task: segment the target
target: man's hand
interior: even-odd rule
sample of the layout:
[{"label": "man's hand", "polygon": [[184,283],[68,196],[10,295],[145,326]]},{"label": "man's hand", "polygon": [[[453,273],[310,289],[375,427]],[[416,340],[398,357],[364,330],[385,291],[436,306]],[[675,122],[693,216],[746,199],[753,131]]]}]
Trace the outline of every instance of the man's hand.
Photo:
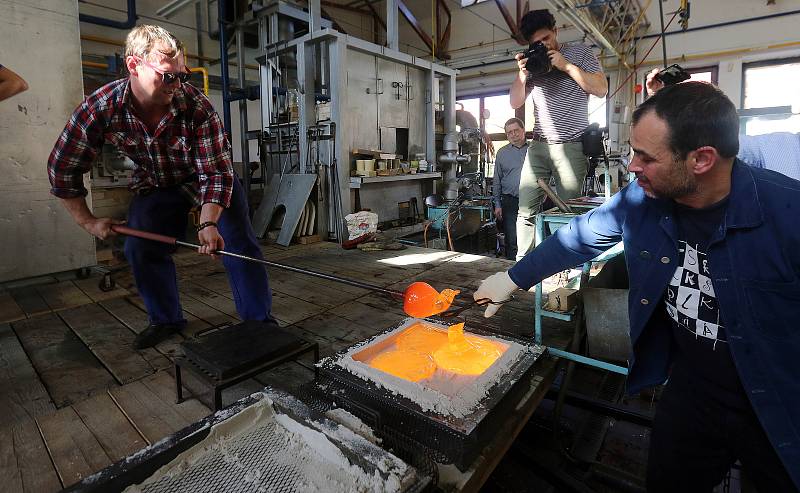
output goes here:
[{"label": "man's hand", "polygon": [[554,50],[549,50],[548,53],[552,66],[561,71],[567,71],[567,67],[569,63],[563,56],[560,51]]},{"label": "man's hand", "polygon": [[92,217],[81,223],[80,224],[85,230],[94,236],[102,240],[104,240],[117,234],[111,229],[112,225],[120,224],[124,224],[125,221],[108,218],[97,218],[92,216]]},{"label": "man's hand", "polygon": [[664,87],[664,83],[661,81],[656,79],[655,77],[661,69],[655,68],[647,74],[646,79],[646,86],[649,96],[654,94]]},{"label": "man's hand", "polygon": [[[201,247],[198,251],[201,254],[211,255],[216,260],[219,256],[213,255],[212,252],[224,249],[224,241],[216,226],[211,225],[201,229],[198,233],[198,237]],[[218,223],[223,210],[221,205],[210,202],[202,204],[199,221],[201,224],[209,222]]]},{"label": "man's hand", "polygon": [[[506,300],[519,288],[511,279],[507,272],[498,272],[482,281],[478,289],[473,296],[476,301],[482,299],[490,299],[495,302],[501,302]],[[488,318],[492,316],[499,310],[502,305],[496,304],[489,304],[486,309],[484,316]]]},{"label": "man's hand", "polygon": [[210,255],[216,259],[220,257],[212,253],[218,250],[224,250],[224,240],[220,234],[216,226],[207,226],[198,232],[198,239],[201,246],[198,252],[202,254]]},{"label": "man's hand", "polygon": [[494,210],[494,214],[497,221],[502,221],[502,208],[498,207],[495,207]]},{"label": "man's hand", "polygon": [[522,79],[527,79],[529,73],[526,68],[527,58],[524,58],[524,53],[516,53],[515,57]]}]

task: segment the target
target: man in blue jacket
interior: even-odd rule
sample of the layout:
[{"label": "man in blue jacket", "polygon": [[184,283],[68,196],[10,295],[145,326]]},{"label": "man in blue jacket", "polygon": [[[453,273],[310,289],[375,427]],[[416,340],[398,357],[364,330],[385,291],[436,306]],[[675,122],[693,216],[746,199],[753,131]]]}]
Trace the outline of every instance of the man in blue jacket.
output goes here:
[{"label": "man in blue jacket", "polygon": [[[687,82],[662,89],[635,110],[630,141],[635,154],[629,168],[638,178],[601,207],[572,220],[506,272],[498,273],[484,280],[474,297],[501,301],[518,288],[527,289],[548,276],[588,260],[623,240],[630,282],[629,309],[633,353],[629,362],[628,392],[669,381],[657,410],[650,446],[647,479],[648,491],[711,491],[737,459],[760,491],[796,491],[800,482],[800,229],[796,225],[800,204],[800,183],[776,172],[753,168],[737,160],[739,123],[735,107],[723,93],[708,83]],[[492,316],[500,305],[490,305],[485,316]]]}]

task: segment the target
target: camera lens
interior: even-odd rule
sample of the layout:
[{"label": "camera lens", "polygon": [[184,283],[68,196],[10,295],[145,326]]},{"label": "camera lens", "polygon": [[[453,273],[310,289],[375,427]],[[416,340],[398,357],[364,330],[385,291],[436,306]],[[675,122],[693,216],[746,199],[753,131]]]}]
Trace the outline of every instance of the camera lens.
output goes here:
[{"label": "camera lens", "polygon": [[540,41],[531,44],[524,54],[524,56],[527,60],[526,65],[526,70],[532,75],[542,75],[548,73],[552,68],[551,62],[549,57],[547,47]]}]

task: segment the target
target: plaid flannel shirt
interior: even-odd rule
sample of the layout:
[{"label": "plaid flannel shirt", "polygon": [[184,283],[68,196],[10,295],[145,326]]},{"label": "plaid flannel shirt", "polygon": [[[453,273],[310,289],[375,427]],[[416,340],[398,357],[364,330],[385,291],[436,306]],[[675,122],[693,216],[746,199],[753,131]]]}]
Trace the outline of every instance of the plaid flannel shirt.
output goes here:
[{"label": "plaid flannel shirt", "polygon": [[138,194],[157,187],[179,186],[189,199],[198,205],[213,202],[227,208],[230,204],[234,177],[230,147],[221,121],[208,98],[192,85],[184,84],[175,91],[170,111],[163,117],[152,136],[138,117],[133,114],[130,99],[129,79],[125,78],[104,85],[84,100],[74,112],[57,141],[49,158],[48,169],[52,194],[63,199],[87,195],[83,180],[106,140],[112,144],[135,163],[129,188]]}]

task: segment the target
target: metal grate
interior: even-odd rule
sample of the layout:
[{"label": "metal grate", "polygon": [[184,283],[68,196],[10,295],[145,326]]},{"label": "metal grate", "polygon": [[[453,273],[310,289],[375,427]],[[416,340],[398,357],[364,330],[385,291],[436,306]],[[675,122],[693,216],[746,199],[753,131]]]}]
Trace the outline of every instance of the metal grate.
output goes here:
[{"label": "metal grate", "polygon": [[[286,449],[289,439],[285,432],[275,421],[270,421],[221,446],[214,448],[188,467],[173,474],[167,474],[154,483],[142,486],[141,490],[148,493],[195,492],[239,492],[302,491],[309,490],[302,472],[313,458],[305,456],[295,456],[288,454]],[[343,471],[331,471],[341,475],[340,482],[345,483],[348,479]]]}]

